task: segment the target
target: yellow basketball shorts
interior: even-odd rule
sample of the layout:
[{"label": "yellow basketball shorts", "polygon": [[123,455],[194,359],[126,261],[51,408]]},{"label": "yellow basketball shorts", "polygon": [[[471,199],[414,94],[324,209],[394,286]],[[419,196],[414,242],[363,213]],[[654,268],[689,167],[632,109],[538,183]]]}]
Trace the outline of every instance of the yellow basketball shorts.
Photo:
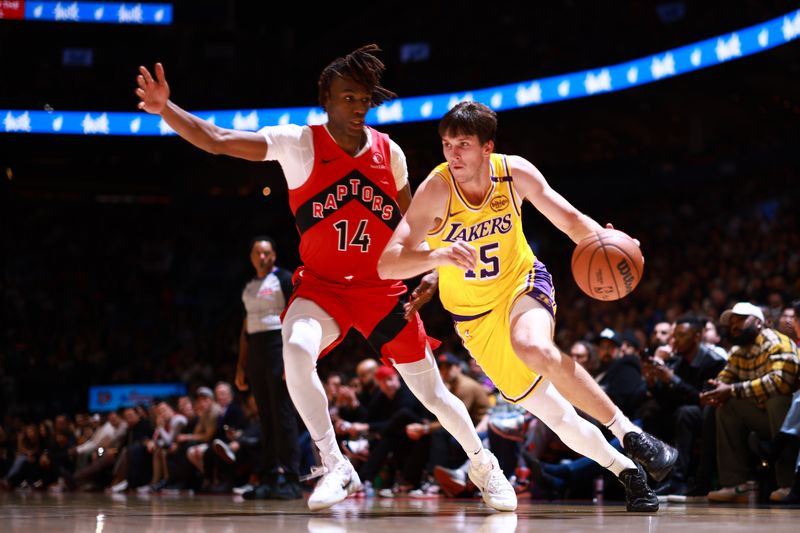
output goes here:
[{"label": "yellow basketball shorts", "polygon": [[555,295],[551,277],[542,263],[537,260],[532,271],[526,274],[511,297],[501,298],[493,309],[477,315],[470,316],[452,315],[456,330],[465,347],[500,391],[504,398],[509,402],[516,403],[529,396],[543,378],[526,366],[514,352],[510,337],[510,313],[513,306],[521,297],[533,297],[555,317],[556,308]]}]

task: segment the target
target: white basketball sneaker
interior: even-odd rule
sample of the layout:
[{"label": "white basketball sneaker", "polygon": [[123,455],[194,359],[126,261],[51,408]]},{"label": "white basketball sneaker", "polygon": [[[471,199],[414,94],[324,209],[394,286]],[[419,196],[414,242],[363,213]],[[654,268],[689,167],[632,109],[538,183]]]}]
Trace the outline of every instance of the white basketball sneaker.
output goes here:
[{"label": "white basketball sneaker", "polygon": [[483,451],[491,457],[491,461],[481,465],[471,462],[468,472],[469,478],[478,488],[481,492],[482,497],[485,503],[491,507],[499,511],[514,511],[517,506],[517,497],[513,488],[503,473],[499,466],[497,458],[487,450]]},{"label": "white basketball sneaker", "polygon": [[361,490],[362,485],[359,477],[349,460],[345,459],[342,461],[338,462],[325,473],[316,486],[308,501],[308,506],[310,510],[315,511],[328,508],[346,499],[348,495],[352,494]]}]

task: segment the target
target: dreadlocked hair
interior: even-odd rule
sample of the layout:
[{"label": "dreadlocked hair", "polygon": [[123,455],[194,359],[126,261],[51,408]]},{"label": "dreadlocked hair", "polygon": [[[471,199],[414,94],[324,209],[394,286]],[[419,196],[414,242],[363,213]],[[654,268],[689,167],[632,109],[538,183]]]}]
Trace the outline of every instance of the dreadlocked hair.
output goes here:
[{"label": "dreadlocked hair", "polygon": [[359,48],[344,57],[337,58],[322,70],[319,80],[319,103],[324,109],[324,102],[329,93],[331,84],[334,77],[348,78],[366,87],[372,93],[371,106],[376,107],[386,101],[397,98],[397,94],[385,88],[380,85],[380,78],[386,66],[372,53],[382,51],[376,44],[370,44]]}]

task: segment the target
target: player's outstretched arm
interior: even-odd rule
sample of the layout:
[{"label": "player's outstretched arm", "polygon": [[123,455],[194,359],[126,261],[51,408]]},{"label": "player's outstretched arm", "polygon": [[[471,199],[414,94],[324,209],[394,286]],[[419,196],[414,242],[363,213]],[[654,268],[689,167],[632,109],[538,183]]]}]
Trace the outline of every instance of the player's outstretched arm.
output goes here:
[{"label": "player's outstretched arm", "polygon": [[566,234],[576,243],[591,233],[603,229],[600,225],[590,217],[582,213],[551,187],[538,169],[530,162],[520,156],[509,156],[508,162],[514,177],[514,183],[519,193],[532,204],[559,229]]},{"label": "player's outstretched arm", "polygon": [[407,211],[384,250],[378,263],[378,274],[383,279],[407,279],[443,265],[453,265],[467,270],[474,269],[477,261],[477,251],[466,242],[459,241],[450,246],[433,250],[424,250],[419,248],[429,230],[435,227],[445,217],[449,192],[448,185],[437,177],[431,176],[420,185]]},{"label": "player's outstretched arm", "polygon": [[222,128],[189,113],[169,100],[170,90],[165,75],[164,66],[157,62],[154,69],[155,79],[143,65],[139,67],[140,73],[137,77],[138,88],[134,91],[140,99],[138,108],[152,114],[158,114],[178,135],[199,148],[213,154],[222,154],[253,161],[261,161],[265,159],[268,145],[265,138],[258,133]]}]

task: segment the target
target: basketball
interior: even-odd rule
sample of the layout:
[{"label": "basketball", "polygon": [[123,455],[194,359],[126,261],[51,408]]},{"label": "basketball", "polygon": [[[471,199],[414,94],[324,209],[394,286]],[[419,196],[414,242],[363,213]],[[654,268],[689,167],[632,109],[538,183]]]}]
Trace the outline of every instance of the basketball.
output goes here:
[{"label": "basketball", "polygon": [[644,260],[640,248],[633,239],[623,232],[613,229],[603,229],[588,236],[579,242],[572,255],[571,268],[575,281],[582,291],[594,299],[605,301],[615,301],[629,295],[637,286],[643,276]]}]

